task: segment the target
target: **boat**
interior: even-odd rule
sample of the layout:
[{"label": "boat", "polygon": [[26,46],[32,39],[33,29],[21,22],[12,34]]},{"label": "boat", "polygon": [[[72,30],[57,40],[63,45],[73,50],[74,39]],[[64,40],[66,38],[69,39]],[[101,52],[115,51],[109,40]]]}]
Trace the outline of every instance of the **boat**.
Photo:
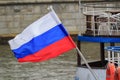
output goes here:
[{"label": "boat", "polygon": [[[80,50],[81,50],[81,46],[80,44],[81,42],[98,43],[100,44],[100,60],[96,61],[88,62],[89,66],[93,69],[92,70],[95,74],[97,78],[97,79],[94,76],[86,65],[86,64],[81,62],[81,57],[78,53],[77,64],[77,69],[75,77],[75,80],[108,80],[106,77],[107,77],[107,69],[106,65],[112,62],[109,59],[110,56],[105,57],[105,50],[108,50],[107,51],[107,54],[109,54],[109,48],[112,46],[116,47],[115,43],[120,43],[120,8],[116,6],[114,6],[114,3],[81,3],[79,0],[79,10],[80,20],[85,20],[85,23],[80,22],[80,33],[78,35],[77,45]],[[106,47],[108,48],[106,49],[106,48],[105,43],[109,43],[111,45]],[[117,66],[118,67],[119,65],[114,63],[115,67]],[[111,53],[115,52],[114,51],[113,48]],[[115,59],[114,56],[113,59]],[[116,61],[119,62],[119,61],[120,60]],[[116,62],[115,60],[114,62]],[[84,17],[86,18],[83,18]]]}]

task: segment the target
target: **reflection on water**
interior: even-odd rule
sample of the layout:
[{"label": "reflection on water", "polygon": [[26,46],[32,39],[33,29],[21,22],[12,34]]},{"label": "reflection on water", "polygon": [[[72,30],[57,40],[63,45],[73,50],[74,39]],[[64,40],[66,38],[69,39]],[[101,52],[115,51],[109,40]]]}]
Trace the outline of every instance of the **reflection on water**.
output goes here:
[{"label": "reflection on water", "polygon": [[0,80],[74,80],[74,78],[76,70],[76,50],[69,51],[69,52],[62,55],[54,59],[47,61],[39,63],[40,62],[36,63],[18,63],[14,56],[13,55],[8,45],[0,45]]}]

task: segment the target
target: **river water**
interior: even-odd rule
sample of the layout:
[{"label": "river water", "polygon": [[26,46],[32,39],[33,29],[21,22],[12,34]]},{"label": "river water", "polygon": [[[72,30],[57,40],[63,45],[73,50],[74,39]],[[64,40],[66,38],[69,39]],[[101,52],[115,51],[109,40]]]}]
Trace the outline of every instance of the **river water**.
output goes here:
[{"label": "river water", "polygon": [[[76,50],[74,49],[64,54],[63,54],[56,58],[52,59],[48,61],[43,62],[31,63],[21,63],[17,62],[17,61],[10,49],[8,44],[5,45],[0,45],[0,80],[75,80],[75,76],[77,67],[76,68],[77,64]],[[87,60],[88,61],[94,60],[98,60],[100,59],[100,55],[99,53],[100,49],[99,48],[99,44],[97,43],[89,43],[83,42],[81,45],[83,54]]]},{"label": "river water", "polygon": [[33,63],[21,63],[17,62],[17,61],[10,49],[8,45],[0,45],[0,80],[74,80],[76,69],[76,50],[72,50],[54,59],[49,60],[49,61]]}]

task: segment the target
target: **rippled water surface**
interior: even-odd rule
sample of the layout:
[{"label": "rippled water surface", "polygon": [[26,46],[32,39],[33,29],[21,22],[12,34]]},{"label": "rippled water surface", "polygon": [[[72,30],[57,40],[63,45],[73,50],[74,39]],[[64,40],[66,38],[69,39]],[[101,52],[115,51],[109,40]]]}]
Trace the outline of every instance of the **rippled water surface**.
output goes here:
[{"label": "rippled water surface", "polygon": [[74,78],[76,70],[76,52],[75,50],[69,51],[69,52],[62,55],[54,59],[47,61],[39,63],[40,62],[34,63],[18,63],[10,49],[8,45],[0,45],[0,80],[74,80]]},{"label": "rippled water surface", "polygon": [[[77,66],[76,55],[76,51],[75,49],[68,52],[54,59],[49,60],[49,61],[33,63],[18,63],[16,59],[10,49],[8,45],[0,45],[0,80],[75,80],[75,75]],[[87,60],[88,61],[92,60],[96,60],[100,59],[99,48],[99,44],[95,43],[87,43],[83,42],[81,46],[82,48],[82,52],[85,57]]]}]

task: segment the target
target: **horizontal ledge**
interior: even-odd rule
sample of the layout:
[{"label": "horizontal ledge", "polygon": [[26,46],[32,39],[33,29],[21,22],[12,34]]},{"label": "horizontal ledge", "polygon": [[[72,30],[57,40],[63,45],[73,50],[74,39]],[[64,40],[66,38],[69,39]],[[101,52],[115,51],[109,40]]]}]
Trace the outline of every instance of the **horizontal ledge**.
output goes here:
[{"label": "horizontal ledge", "polygon": [[[39,4],[37,5],[42,4],[55,4],[68,3],[78,3],[79,5],[79,1],[49,1],[45,2],[13,2],[3,3],[5,2],[1,3],[0,2],[0,6],[9,6],[12,5],[10,6],[15,5],[35,5]],[[81,1],[81,3],[96,3],[107,2],[111,3],[109,2],[120,2],[120,1],[116,0],[112,1],[106,1],[100,0],[102,1],[98,1],[92,0],[94,1]]]},{"label": "horizontal ledge", "polygon": [[78,3],[78,1],[49,1],[47,2],[12,2],[4,3],[0,3],[0,6],[6,6],[19,5],[33,5],[46,4],[55,4],[68,3]]}]

